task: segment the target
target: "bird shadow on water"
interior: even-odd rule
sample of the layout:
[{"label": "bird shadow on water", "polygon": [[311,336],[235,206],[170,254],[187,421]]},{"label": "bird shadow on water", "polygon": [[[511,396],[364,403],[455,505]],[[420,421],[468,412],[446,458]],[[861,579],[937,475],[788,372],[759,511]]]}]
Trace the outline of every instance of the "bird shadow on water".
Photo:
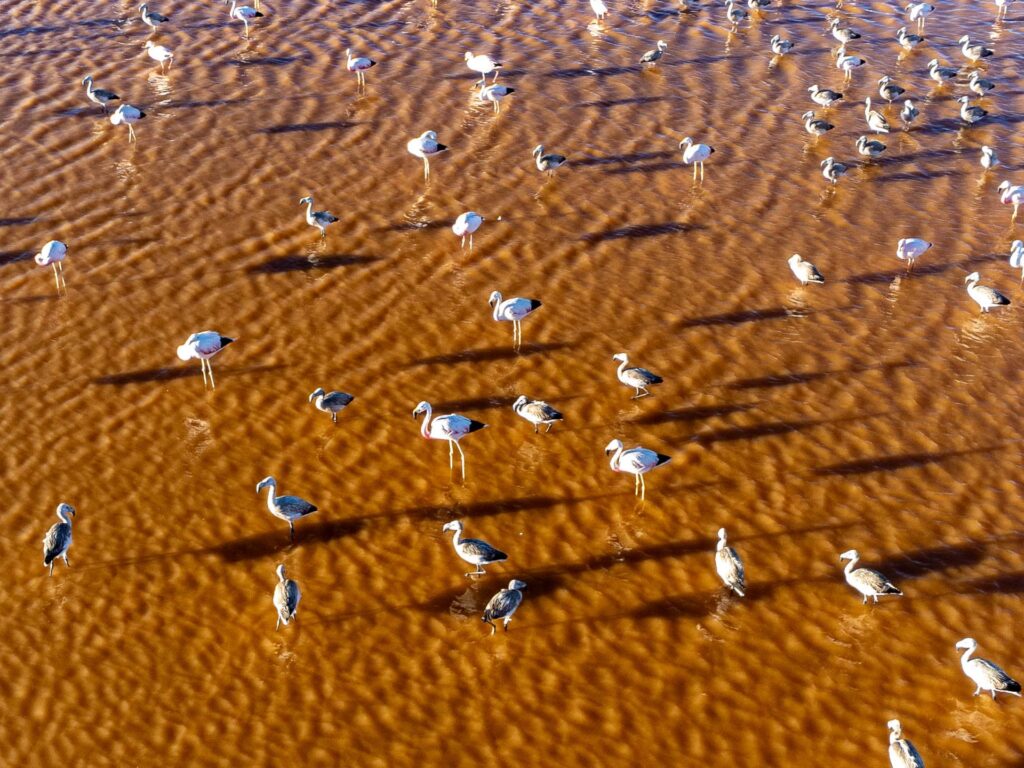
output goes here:
[{"label": "bird shadow on water", "polygon": [[473,410],[484,410],[509,407],[515,402],[516,397],[496,395],[438,402],[432,404],[434,410],[439,413],[446,411]]},{"label": "bird shadow on water", "polygon": [[682,321],[676,325],[676,331],[691,328],[724,325],[736,325],[767,320],[786,319],[794,317],[803,317],[821,310],[809,310],[795,311],[787,307],[782,306],[762,309],[742,310],[733,312],[687,319]]},{"label": "bird shadow on water", "polygon": [[517,350],[510,346],[475,349],[423,358],[415,359],[407,363],[405,367],[413,367],[433,365],[451,365],[461,363],[486,362],[511,359],[576,347],[576,342],[555,342],[553,343],[540,343],[524,344]]},{"label": "bird shadow on water", "polygon": [[347,121],[331,121],[327,122],[319,122],[284,124],[265,127],[257,130],[258,133],[272,135],[290,133],[322,132],[324,131],[345,130],[356,126],[360,123]]},{"label": "bird shadow on water", "polygon": [[288,273],[290,272],[334,269],[349,266],[363,265],[383,260],[383,257],[375,256],[343,254],[327,255],[299,255],[292,255],[275,258],[247,268],[247,273],[255,275]]},{"label": "bird shadow on water", "polygon": [[706,229],[704,225],[681,222],[666,222],[662,223],[638,224],[592,233],[587,233],[580,236],[578,240],[584,242],[598,242],[628,238],[642,238],[684,233]]},{"label": "bird shadow on water", "polygon": [[872,457],[815,468],[811,473],[821,476],[851,476],[879,472],[895,471],[900,469],[920,467],[970,455],[988,453],[1004,449],[1005,443],[971,449],[898,454],[889,456]]},{"label": "bird shadow on water", "polygon": [[362,530],[365,525],[363,518],[332,520],[306,524],[300,521],[296,524],[295,541],[291,543],[287,528],[279,528],[273,531],[241,538],[202,549],[199,554],[213,554],[228,562],[237,562],[260,559],[295,548],[326,543],[353,535]]},{"label": "bird shadow on water", "polygon": [[[133,371],[97,377],[90,381],[95,384],[121,386],[132,384],[168,381],[186,378],[199,377],[202,369],[193,365],[185,366],[165,367]],[[222,366],[215,369],[218,375],[258,374],[283,369],[284,364],[266,364],[250,366]]]},{"label": "bird shadow on water", "polygon": [[948,570],[973,566],[983,561],[986,554],[986,546],[981,543],[970,542],[956,545],[943,545],[919,549],[888,556],[870,565],[885,574],[890,574],[903,579],[912,579]]},{"label": "bird shadow on water", "polygon": [[671,410],[645,414],[629,420],[628,423],[635,424],[650,425],[666,423],[697,421],[719,416],[724,416],[739,412],[747,411],[756,407],[757,403],[746,403],[742,404],[729,404],[706,406],[687,407]]}]

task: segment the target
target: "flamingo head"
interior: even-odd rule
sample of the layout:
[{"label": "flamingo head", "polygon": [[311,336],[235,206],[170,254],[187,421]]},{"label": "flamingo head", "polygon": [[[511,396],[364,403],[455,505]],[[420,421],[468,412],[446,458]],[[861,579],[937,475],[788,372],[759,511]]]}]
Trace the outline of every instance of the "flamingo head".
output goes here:
[{"label": "flamingo head", "polygon": [[535,156],[542,154],[544,150],[544,146],[542,145],[537,145],[534,149],[532,153]]},{"label": "flamingo head", "polygon": [[76,514],[75,508],[71,505],[67,503],[62,503],[58,505],[56,512],[57,516],[65,519],[69,516],[75,516]]},{"label": "flamingo head", "polygon": [[275,571],[280,581],[284,582],[286,578],[285,573],[285,564],[280,564],[276,567]]},{"label": "flamingo head", "polygon": [[955,646],[957,649],[964,650],[973,650],[977,648],[977,643],[975,639],[971,638],[964,638],[956,643]]},{"label": "flamingo head", "polygon": [[415,418],[421,414],[427,412],[430,408],[429,403],[425,401],[421,401],[416,407],[412,413],[413,418]]},{"label": "flamingo head", "polygon": [[851,549],[841,554],[839,557],[840,560],[856,560],[860,558],[858,551],[854,549]]},{"label": "flamingo head", "polygon": [[272,493],[276,488],[276,479],[272,476],[267,476],[258,483],[256,487],[256,492],[259,493],[263,488],[268,487],[270,488]]},{"label": "flamingo head", "polygon": [[610,454],[620,450],[623,448],[623,444],[621,440],[617,439],[613,439],[604,449],[606,454]]},{"label": "flamingo head", "polygon": [[502,301],[502,294],[497,291],[493,291],[490,295],[488,300],[488,304],[493,307],[494,306]]},{"label": "flamingo head", "polygon": [[318,387],[309,395],[308,402],[313,402],[315,398],[325,395],[324,388]]},{"label": "flamingo head", "polygon": [[892,720],[888,721],[887,725],[888,729],[898,736],[901,732],[901,723],[897,718]]},{"label": "flamingo head", "polygon": [[512,408],[517,408],[524,405],[528,402],[528,398],[524,395],[519,395],[513,404]]},{"label": "flamingo head", "polygon": [[627,353],[621,352],[613,355],[612,359],[619,362],[624,363],[628,363],[628,358]]},{"label": "flamingo head", "polygon": [[966,276],[965,283],[977,282],[980,281],[980,273],[976,271],[977,272],[973,272]]},{"label": "flamingo head", "polygon": [[456,531],[461,532],[463,529],[463,523],[459,520],[455,520],[447,523],[442,527],[442,531]]},{"label": "flamingo head", "polygon": [[516,579],[512,579],[509,583],[508,589],[513,590],[521,590],[526,588],[527,584],[523,581]]},{"label": "flamingo head", "polygon": [[300,205],[304,205],[307,204],[312,205],[313,200],[312,195],[311,195],[301,198],[300,201]]},{"label": "flamingo head", "polygon": [[685,137],[679,144],[680,148],[684,147],[688,147],[692,145],[693,141],[691,137]]}]

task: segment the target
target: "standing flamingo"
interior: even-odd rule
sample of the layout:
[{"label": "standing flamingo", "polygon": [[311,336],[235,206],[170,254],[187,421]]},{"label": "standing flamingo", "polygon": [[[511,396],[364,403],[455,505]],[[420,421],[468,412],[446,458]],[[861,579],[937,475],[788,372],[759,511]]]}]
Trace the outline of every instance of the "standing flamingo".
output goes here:
[{"label": "standing flamingo", "polygon": [[490,296],[488,302],[493,309],[493,320],[498,321],[509,321],[513,322],[514,342],[514,349],[520,349],[522,341],[521,321],[543,305],[540,300],[517,297],[503,300],[501,292],[493,291]]},{"label": "standing flamingo", "polygon": [[459,414],[440,415],[432,418],[432,407],[427,401],[421,401],[414,410],[412,414],[414,419],[421,414],[425,414],[421,429],[421,435],[426,439],[447,440],[449,445],[450,471],[453,471],[453,446],[460,452],[462,478],[464,482],[466,476],[465,467],[465,458],[459,442],[462,438],[471,433],[485,428],[487,425]]},{"label": "standing flamingo", "polygon": [[51,266],[54,273],[56,286],[58,294],[60,294],[62,284],[66,293],[67,290],[63,275],[63,261],[67,254],[67,246],[62,242],[53,240],[46,243],[34,257],[35,262],[40,266]]},{"label": "standing flamingo", "polygon": [[645,500],[645,483],[643,475],[654,468],[670,461],[670,457],[645,448],[637,447],[625,450],[622,441],[614,438],[605,448],[605,454],[613,454],[610,463],[612,471],[634,474],[635,480],[635,494],[641,495],[641,499]]},{"label": "standing flamingo", "polygon": [[[215,389],[215,384],[210,359],[221,351],[227,346],[235,341],[235,339],[223,336],[215,331],[205,331],[191,334],[185,342],[177,348],[177,356],[184,361],[191,359],[199,359],[203,373],[204,385]],[[209,375],[209,381],[207,384],[207,371]]]}]

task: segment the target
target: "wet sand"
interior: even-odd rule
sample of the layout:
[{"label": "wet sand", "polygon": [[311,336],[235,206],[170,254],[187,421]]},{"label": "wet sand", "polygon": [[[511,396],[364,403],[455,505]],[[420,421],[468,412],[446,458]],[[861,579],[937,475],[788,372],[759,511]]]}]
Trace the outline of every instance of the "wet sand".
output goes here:
[{"label": "wet sand", "polygon": [[[0,304],[5,396],[0,401],[5,526],[0,743],[10,765],[484,765],[885,765],[888,719],[898,717],[929,765],[1009,768],[1024,762],[1022,702],[973,698],[953,644],[968,634],[1011,674],[1024,675],[1024,648],[1015,625],[1024,601],[1020,484],[1021,290],[1005,256],[1019,234],[994,189],[1003,177],[1021,181],[1020,9],[995,27],[991,3],[946,3],[928,20],[926,48],[897,61],[898,3],[846,2],[842,16],[865,37],[849,49],[869,61],[846,88],[832,63],[823,2],[786,2],[730,36],[720,6],[685,15],[669,2],[619,2],[599,29],[584,2],[271,2],[247,42],[220,3],[158,5],[173,23],[152,37],[177,54],[167,76],[145,56],[134,2],[12,2],[0,10],[0,130],[5,200],[0,213]],[[954,99],[965,87],[933,89],[926,61],[964,64],[955,42],[965,32],[997,49],[985,70],[998,83],[982,125],[962,131]],[[864,129],[862,103],[890,73],[923,110],[915,130],[890,134],[884,158],[862,167],[852,146]],[[422,440],[409,414],[421,399],[490,424],[464,440],[469,480],[450,482],[444,444]],[[611,473],[602,449],[614,436],[673,456],[648,476],[646,505],[637,505],[629,477]],[[906,596],[867,607],[843,581],[839,553],[852,547],[901,586]],[[453,518],[511,556],[472,584],[441,526]],[[501,81],[516,88],[498,116],[472,99],[466,49],[505,60]],[[296,547],[253,489],[266,474],[321,509],[297,525]],[[177,361],[175,346],[205,327],[239,339],[213,362],[218,389],[204,392],[198,364]],[[83,95],[87,75],[147,112],[134,146]],[[39,543],[60,500],[77,507],[70,568],[42,569]],[[715,531],[723,525],[747,564],[748,598],[729,598],[714,572]],[[529,584],[509,633],[491,638],[478,617],[490,596],[514,577]],[[490,291],[542,299],[515,354],[509,325],[490,320]],[[848,93],[826,116],[838,127],[815,143],[799,122],[812,82]],[[304,591],[297,624],[275,633],[271,597],[280,561]],[[614,377],[616,351],[666,377],[653,396],[635,402]],[[549,435],[536,435],[509,407],[519,393],[547,400],[567,416]],[[69,242],[66,299],[29,256],[51,237]],[[983,317],[964,291],[964,275],[976,269],[1016,305]],[[452,151],[432,161],[429,185],[404,142],[431,128]],[[687,134],[716,147],[696,190],[676,145]],[[357,395],[336,425],[306,402],[317,385]],[[322,243],[297,204],[307,193],[340,218]],[[818,264],[828,283],[800,289],[785,262],[796,251]],[[894,252],[906,235],[935,243],[908,279]],[[465,209],[487,216],[470,254],[448,228]],[[377,60],[363,95],[343,66],[347,46]],[[535,171],[529,151],[538,143],[571,159],[550,181]],[[855,166],[833,194],[817,168],[828,154]],[[984,176],[976,160],[981,144],[996,146],[1006,168]],[[661,38],[670,46],[658,68],[642,73],[636,61]],[[799,47],[769,68],[768,39],[779,32]]]}]

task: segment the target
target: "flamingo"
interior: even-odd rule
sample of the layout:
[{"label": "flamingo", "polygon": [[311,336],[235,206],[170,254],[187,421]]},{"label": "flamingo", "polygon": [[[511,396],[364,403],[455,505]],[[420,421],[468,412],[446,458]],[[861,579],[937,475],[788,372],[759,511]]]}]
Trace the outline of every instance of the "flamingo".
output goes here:
[{"label": "flamingo", "polygon": [[825,280],[814,264],[804,259],[798,254],[794,254],[788,259],[788,263],[795,277],[799,280],[802,285],[806,285],[810,283],[817,284],[824,284]]},{"label": "flamingo", "polygon": [[979,306],[984,314],[994,307],[1005,306],[1010,306],[1010,300],[998,291],[990,287],[979,285],[980,277],[980,273],[974,272],[965,278],[968,294]]},{"label": "flamingo", "polygon": [[974,638],[965,638],[955,644],[956,648],[964,651],[960,661],[964,674],[976,684],[975,696],[979,695],[983,689],[989,691],[994,701],[998,692],[1008,693],[1020,697],[1022,693],[1022,686],[997,665],[987,659],[971,658],[978,645]]},{"label": "flamingo", "polygon": [[670,457],[642,447],[635,447],[625,451],[622,441],[614,438],[605,448],[606,455],[612,455],[610,462],[611,469],[616,472],[623,472],[634,474],[635,480],[635,495],[639,494],[642,500],[645,500],[645,483],[643,475],[653,469],[670,461]]},{"label": "flamingo", "polygon": [[424,163],[424,178],[429,180],[429,157],[439,154],[448,150],[447,146],[438,142],[436,132],[428,130],[418,137],[407,142],[407,151],[411,154],[422,159]]},{"label": "flamingo", "polygon": [[144,47],[149,57],[160,64],[162,73],[170,66],[169,62],[172,63],[174,55],[172,50],[164,46],[155,44],[151,41],[147,41]]},{"label": "flamingo", "polygon": [[466,243],[466,237],[469,237],[470,250],[473,251],[473,234],[480,228],[485,218],[472,211],[468,211],[459,215],[453,225],[452,230],[456,236],[461,237],[461,247],[464,248]]},{"label": "flamingo", "polygon": [[249,21],[253,19],[263,17],[263,15],[258,9],[258,0],[257,1],[257,8],[253,8],[248,6],[237,6],[237,0],[231,0],[231,4],[229,10],[229,17],[242,21],[244,26],[244,35],[247,39],[249,35]]},{"label": "flamingo", "polygon": [[336,216],[327,211],[313,211],[313,195],[311,194],[300,200],[300,205],[304,203],[307,207],[305,218],[308,224],[320,230],[322,239],[326,239],[326,228],[339,220]]},{"label": "flamingo", "polygon": [[496,114],[500,113],[500,101],[510,94],[514,93],[516,89],[505,85],[495,84],[483,86],[478,95],[478,99],[483,102],[488,101],[492,102],[494,111]]},{"label": "flamingo", "polygon": [[482,621],[491,625],[491,637],[496,631],[495,620],[503,620],[503,626],[506,632],[513,615],[521,604],[523,599],[522,590],[526,588],[526,583],[520,580],[514,579],[509,582],[508,587],[501,590],[491,598],[484,610]]},{"label": "flamingo", "polygon": [[494,71],[494,77],[492,82],[497,80],[498,76],[503,65],[484,54],[474,55],[470,52],[465,52],[464,57],[467,67],[473,71],[481,75],[481,79],[473,84],[473,88],[486,83],[486,76]]},{"label": "flamingo", "polygon": [[608,8],[603,0],[590,0],[590,4],[597,21],[602,21],[608,12]]},{"label": "flamingo", "polygon": [[1020,268],[1022,271],[1021,280],[1021,284],[1024,285],[1024,241],[1020,240],[1014,240],[1011,244],[1009,259],[1010,265],[1015,268]]},{"label": "flamingo", "polygon": [[296,581],[286,577],[284,564],[279,564],[275,570],[279,580],[274,590],[273,603],[278,616],[275,631],[279,630],[282,623],[286,626],[296,618],[297,610],[301,597],[301,592]]},{"label": "flamingo", "polygon": [[1013,213],[1011,221],[1015,221],[1017,217],[1019,207],[1024,201],[1024,186],[1019,185],[1011,186],[1009,180],[1005,180],[998,186],[997,190],[1000,194],[1000,200],[1002,204],[1013,204]]},{"label": "flamingo", "polygon": [[493,320],[498,321],[509,321],[513,322],[514,348],[520,349],[522,341],[522,334],[521,321],[543,305],[540,300],[516,297],[516,298],[503,299],[501,293],[494,290],[487,301],[493,310]]},{"label": "flamingo", "polygon": [[897,258],[907,262],[907,271],[911,272],[917,259],[930,249],[933,244],[920,238],[903,238],[898,241],[896,254]]},{"label": "flamingo", "polygon": [[346,51],[348,71],[356,73],[357,79],[357,84],[365,85],[365,71],[375,66],[377,62],[367,57],[357,57],[353,55],[349,47]]},{"label": "flamingo", "polygon": [[52,576],[54,561],[60,557],[64,560],[66,567],[70,567],[67,553],[72,543],[72,525],[70,517],[76,516],[75,508],[65,502],[57,506],[56,514],[61,522],[53,524],[44,537],[43,541],[44,567],[49,567],[49,575]]},{"label": "flamingo", "polygon": [[[220,352],[227,346],[235,341],[235,339],[223,336],[215,331],[203,331],[190,335],[184,344],[180,345],[177,349],[177,356],[184,361],[191,359],[199,359],[203,373],[204,385],[215,389],[215,384],[210,359]],[[209,375],[209,382],[207,385],[207,371]]]},{"label": "flamingo", "polygon": [[700,172],[700,180],[703,184],[704,176],[704,162],[716,151],[710,146],[702,143],[694,144],[692,137],[686,137],[680,142],[679,147],[683,148],[683,160],[684,164],[688,165],[692,164],[694,169],[693,182],[697,182],[697,177],[698,165]]},{"label": "flamingo", "polygon": [[88,75],[82,80],[82,84],[86,86],[86,95],[89,100],[99,105],[103,108],[105,114],[108,112],[107,105],[112,101],[121,99],[116,93],[108,90],[94,88],[92,75]]},{"label": "flamingo", "polygon": [[432,418],[432,409],[430,403],[421,400],[412,413],[414,419],[424,413],[424,418],[421,428],[421,434],[424,439],[448,440],[449,448],[450,471],[453,471],[453,446],[459,450],[461,461],[462,480],[466,478],[464,453],[459,443],[462,438],[471,433],[485,428],[487,425],[459,414],[440,415]]},{"label": "flamingo", "polygon": [[257,484],[255,493],[259,494],[264,488],[268,488],[267,503],[269,512],[274,516],[288,522],[290,529],[290,542],[294,542],[295,534],[294,525],[295,521],[316,512],[318,508],[306,500],[293,496],[276,496],[277,484],[274,476],[267,476]]},{"label": "flamingo", "polygon": [[45,266],[50,265],[54,273],[57,292],[60,293],[62,283],[66,293],[66,285],[63,274],[63,261],[67,254],[67,246],[62,241],[51,240],[42,247],[39,253],[35,254],[34,259],[39,266]]},{"label": "flamingo", "polygon": [[129,104],[121,104],[109,118],[112,125],[118,125],[123,124],[127,125],[129,132],[129,142],[137,141],[136,140],[133,124],[146,117],[146,113],[139,109]]}]

